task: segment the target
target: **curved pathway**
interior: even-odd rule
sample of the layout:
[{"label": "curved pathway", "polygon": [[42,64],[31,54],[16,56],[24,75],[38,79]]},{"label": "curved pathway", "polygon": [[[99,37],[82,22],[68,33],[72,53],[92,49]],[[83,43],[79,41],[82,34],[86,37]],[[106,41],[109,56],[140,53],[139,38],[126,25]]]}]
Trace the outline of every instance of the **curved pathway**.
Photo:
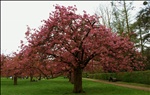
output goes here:
[{"label": "curved pathway", "polygon": [[109,84],[111,84],[119,86],[131,88],[140,90],[149,91],[150,91],[150,87],[137,86],[133,85],[126,84],[115,82],[110,82],[102,80],[94,79],[86,78],[82,78],[86,80],[91,80],[92,81],[104,83]]}]

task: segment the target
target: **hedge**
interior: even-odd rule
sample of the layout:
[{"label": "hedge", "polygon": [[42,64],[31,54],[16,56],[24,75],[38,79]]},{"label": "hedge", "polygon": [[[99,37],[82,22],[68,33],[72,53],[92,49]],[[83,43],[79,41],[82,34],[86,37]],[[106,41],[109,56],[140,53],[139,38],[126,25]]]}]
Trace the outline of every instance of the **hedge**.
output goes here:
[{"label": "hedge", "polygon": [[90,74],[86,75],[88,74],[83,74],[83,77],[89,76],[87,77],[95,79],[109,80],[110,77],[114,77],[118,79],[117,80],[125,82],[139,83],[146,84],[150,85],[150,70],[146,70],[148,71],[141,71],[127,72],[112,73],[100,73]]}]

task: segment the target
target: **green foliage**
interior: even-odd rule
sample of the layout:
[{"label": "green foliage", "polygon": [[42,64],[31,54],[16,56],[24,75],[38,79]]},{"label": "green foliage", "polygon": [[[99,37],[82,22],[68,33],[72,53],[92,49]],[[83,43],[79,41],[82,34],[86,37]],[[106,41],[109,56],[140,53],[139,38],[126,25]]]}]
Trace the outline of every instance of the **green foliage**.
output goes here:
[{"label": "green foliage", "polygon": [[133,72],[127,73],[128,72],[124,73],[121,73],[117,75],[119,80],[121,80],[127,82],[132,82],[145,84],[149,84],[150,86],[150,71],[135,71],[137,72]]},{"label": "green foliage", "polygon": [[146,71],[142,71],[128,72],[113,73],[101,73],[91,74],[87,74],[89,75],[89,79],[90,78],[98,79],[109,80],[110,77],[113,77],[118,78],[116,79],[124,82],[126,82],[139,83],[146,84],[150,85],[150,70]]},{"label": "green foliage", "polygon": [[144,1],[143,4],[143,8],[139,11],[137,15],[136,20],[131,26],[133,31],[136,31],[136,35],[135,33],[136,37],[134,38],[136,45],[136,47],[140,48],[141,52],[144,57],[147,57],[147,60],[143,63],[146,63],[146,69],[149,70],[150,70],[150,45],[149,47],[150,43],[150,2]]},{"label": "green foliage", "polygon": [[90,78],[98,79],[109,80],[109,78],[110,76],[115,77],[116,77],[116,74],[114,73],[97,73],[93,74],[89,74],[89,78]]},{"label": "green foliage", "polygon": [[146,49],[145,49],[143,53],[144,57],[145,55],[147,59],[145,62],[146,64],[146,69],[149,70],[150,70],[150,47]]},{"label": "green foliage", "polygon": [[[136,46],[141,48],[141,53],[143,54],[144,49],[148,47],[148,44],[150,44],[150,26],[149,28],[150,24],[150,2],[146,2],[147,3],[146,5],[144,4],[142,8],[143,9],[139,9],[141,10],[137,13],[136,20],[130,27],[132,27],[132,30],[135,31],[137,37],[134,39],[136,39],[135,43],[136,41]],[[142,2],[144,3],[146,1]]]},{"label": "green foliage", "polygon": [[72,84],[68,82],[68,80],[61,77],[59,78],[58,78],[47,80],[43,80],[36,82],[29,82],[29,80],[23,79],[25,80],[20,80],[19,78],[18,85],[14,86],[13,83],[11,79],[2,78],[1,81],[1,95],[149,95],[149,93],[148,91],[144,91],[138,90],[122,87],[117,86],[109,84],[101,83],[94,82],[86,80],[83,80],[83,87],[86,93],[76,94],[75,94],[71,92],[73,86]]}]

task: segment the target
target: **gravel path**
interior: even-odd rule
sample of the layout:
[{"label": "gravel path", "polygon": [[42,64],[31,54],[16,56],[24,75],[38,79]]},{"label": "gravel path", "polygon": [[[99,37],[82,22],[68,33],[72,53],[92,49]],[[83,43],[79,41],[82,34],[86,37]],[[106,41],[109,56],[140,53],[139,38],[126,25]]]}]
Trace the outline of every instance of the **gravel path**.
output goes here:
[{"label": "gravel path", "polygon": [[116,85],[119,86],[131,88],[140,90],[149,91],[150,91],[150,87],[145,87],[132,85],[126,84],[115,82],[110,82],[102,80],[92,79],[86,78],[84,78],[82,79],[94,81],[96,82],[100,82],[103,83]]}]

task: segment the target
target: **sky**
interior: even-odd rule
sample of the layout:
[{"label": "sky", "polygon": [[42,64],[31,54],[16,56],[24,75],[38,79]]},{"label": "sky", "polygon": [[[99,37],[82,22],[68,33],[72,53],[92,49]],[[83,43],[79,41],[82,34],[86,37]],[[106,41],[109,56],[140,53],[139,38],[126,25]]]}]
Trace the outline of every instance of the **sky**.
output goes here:
[{"label": "sky", "polygon": [[[24,40],[25,38],[25,33],[27,29],[27,25],[32,28],[38,28],[43,23],[40,21],[48,19],[49,15],[54,9],[53,5],[60,4],[58,5],[71,6],[77,5],[76,6],[78,10],[77,13],[82,14],[84,9],[87,13],[92,14],[94,14],[99,5],[102,4],[105,6],[110,6],[110,2],[106,1],[1,1],[1,53],[8,54],[15,52],[19,49],[18,46],[20,46],[20,40]],[[143,1],[134,1],[134,5],[136,6],[136,12],[142,4]]]}]

